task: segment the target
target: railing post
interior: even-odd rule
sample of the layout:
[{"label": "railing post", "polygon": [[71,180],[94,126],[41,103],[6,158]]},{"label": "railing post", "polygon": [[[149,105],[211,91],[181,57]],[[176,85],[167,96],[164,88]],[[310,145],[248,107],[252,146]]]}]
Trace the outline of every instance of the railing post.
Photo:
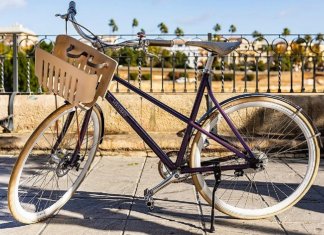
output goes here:
[{"label": "railing post", "polygon": [[233,55],[233,88],[232,93],[235,93],[236,91],[236,57],[237,56]]},{"label": "railing post", "polygon": [[148,57],[150,58],[150,91],[152,94],[153,90],[153,57],[152,56]]},{"label": "railing post", "polygon": [[[130,84],[130,61],[131,61],[130,57],[128,57],[126,58],[127,64],[127,80]],[[130,89],[128,88],[127,87],[127,92],[130,93]]]},{"label": "railing post", "polygon": [[224,74],[225,66],[224,61],[225,59],[223,55],[221,58],[221,92],[224,93],[225,89],[224,90],[225,82],[224,84],[225,80],[225,76]]},{"label": "railing post", "polygon": [[161,84],[162,82],[161,92],[164,93],[164,57],[161,57],[161,78],[162,76]]},{"label": "railing post", "polygon": [[13,92],[17,92],[19,91],[18,78],[18,44],[17,37],[18,37],[16,33],[14,33],[13,36]]},{"label": "railing post", "polygon": [[244,55],[244,93],[248,92],[247,91],[247,55]]},{"label": "railing post", "polygon": [[176,92],[175,85],[175,62],[176,60],[174,52],[172,55],[172,62],[173,72],[172,83],[173,89],[172,87],[172,92],[174,93]]},{"label": "railing post", "polygon": [[256,74],[256,87],[255,92],[258,93],[259,93],[259,87],[258,78],[259,80],[258,73],[259,60],[259,56],[257,56],[255,57],[256,65],[256,72],[255,70]]},{"label": "railing post", "polygon": [[4,83],[4,56],[0,56],[0,93],[4,93],[5,92]]},{"label": "railing post", "polygon": [[198,75],[198,55],[195,53],[194,67],[195,71],[195,83],[194,92],[197,92]]},{"label": "railing post", "polygon": [[302,93],[305,92],[304,79],[305,66],[304,65],[304,57],[305,56],[301,55],[302,69],[302,74],[301,87],[301,91]]},{"label": "railing post", "polygon": [[189,77],[187,73],[187,60],[186,60],[184,68],[185,79],[184,84],[184,91],[186,94],[187,90],[187,79],[189,82],[189,78],[187,77]]},{"label": "railing post", "polygon": [[142,59],[140,56],[138,59],[138,78],[139,88],[141,91],[141,84],[142,80],[141,82],[142,78]]},{"label": "railing post", "polygon": [[[116,69],[116,73],[118,77],[119,75],[119,65],[120,57],[118,57],[117,60],[117,64],[118,64]],[[117,81],[116,86],[116,92],[119,93],[119,84]]]},{"label": "railing post", "polygon": [[270,57],[267,53],[267,93],[270,93],[271,92],[270,87]]},{"label": "railing post", "polygon": [[293,58],[294,57],[290,56],[290,93],[294,93],[293,84]]},{"label": "railing post", "polygon": [[278,58],[278,93],[281,93],[281,81],[282,65],[282,57],[279,53]]},{"label": "railing post", "polygon": [[313,88],[312,92],[315,93],[316,93],[316,67],[317,59],[315,55],[313,58]]},{"label": "railing post", "polygon": [[30,72],[31,74],[31,67],[30,65],[31,59],[29,55],[27,55],[27,88],[26,92],[29,93],[31,93],[30,82],[31,76]]}]

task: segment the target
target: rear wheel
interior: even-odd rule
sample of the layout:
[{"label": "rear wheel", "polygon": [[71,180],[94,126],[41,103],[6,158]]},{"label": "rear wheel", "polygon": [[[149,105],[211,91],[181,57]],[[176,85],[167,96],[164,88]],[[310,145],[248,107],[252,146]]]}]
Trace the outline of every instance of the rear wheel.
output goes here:
[{"label": "rear wheel", "polygon": [[[222,108],[234,124],[256,157],[262,162],[257,169],[248,169],[241,171],[222,171],[221,182],[216,192],[215,208],[233,217],[247,219],[256,219],[263,218],[277,214],[292,206],[299,201],[308,190],[314,180],[318,169],[320,156],[317,138],[312,126],[302,112],[284,101],[267,96],[250,96],[231,101],[223,105]],[[221,165],[230,165],[246,163],[244,159],[238,158],[226,149],[201,133],[197,133],[193,141],[190,159],[190,167],[200,167],[203,161],[217,159]],[[243,148],[234,135],[219,112],[215,111],[203,124],[203,129],[217,134],[243,151]],[[212,190],[215,180],[213,174],[194,174],[193,178],[196,188],[210,205],[212,201]]]},{"label": "rear wheel", "polygon": [[[8,193],[8,200],[9,208],[13,216],[19,221],[23,223],[34,223],[47,218],[60,209],[71,197],[83,180],[94,158],[99,143],[101,138],[100,133],[102,123],[99,111],[94,106],[81,148],[78,157],[77,164],[73,167],[68,167],[68,162],[71,158],[77,144],[80,131],[85,115],[86,111],[69,105],[64,105],[48,116],[38,127],[30,137],[23,148],[17,160],[12,172],[9,184]],[[64,124],[69,120],[71,120],[70,125],[60,141],[60,134],[64,128]]]}]

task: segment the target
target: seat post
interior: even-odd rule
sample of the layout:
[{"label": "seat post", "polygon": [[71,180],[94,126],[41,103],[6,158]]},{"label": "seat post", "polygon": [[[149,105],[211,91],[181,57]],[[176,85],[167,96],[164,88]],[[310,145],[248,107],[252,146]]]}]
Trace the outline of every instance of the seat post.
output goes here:
[{"label": "seat post", "polygon": [[213,63],[215,56],[213,53],[209,53],[205,67],[203,71],[203,73],[207,73],[209,74],[211,72]]}]

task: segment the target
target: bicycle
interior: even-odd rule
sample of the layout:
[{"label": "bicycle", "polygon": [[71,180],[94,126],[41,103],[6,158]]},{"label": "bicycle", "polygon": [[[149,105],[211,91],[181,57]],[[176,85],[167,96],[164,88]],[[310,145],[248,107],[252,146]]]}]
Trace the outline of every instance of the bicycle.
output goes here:
[{"label": "bicycle", "polygon": [[[298,202],[310,188],[315,178],[319,166],[320,154],[320,134],[310,119],[300,107],[280,97],[266,94],[246,94],[234,97],[219,103],[213,94],[209,79],[215,55],[225,56],[237,48],[241,42],[221,42],[187,41],[185,45],[200,47],[210,52],[202,76],[190,117],[187,117],[115,75],[113,75],[117,65],[116,61],[102,53],[107,48],[118,48],[127,46],[146,50],[148,46],[173,46],[179,41],[146,39],[140,34],[139,39],[113,44],[104,42],[75,20],[76,11],[74,2],[70,2],[67,14],[58,16],[72,23],[77,32],[94,46],[88,46],[73,38],[65,35],[57,36],[53,55],[36,48],[36,70],[40,83],[50,91],[67,99],[66,104],[60,107],[48,116],[31,135],[22,150],[16,162],[11,175],[8,192],[8,204],[13,217],[22,223],[33,223],[43,220],[56,213],[72,196],[84,179],[89,169],[104,135],[104,116],[96,101],[100,97],[104,97],[145,142],[160,159],[159,171],[164,181],[150,189],[146,189],[144,197],[149,208],[153,209],[154,205],[153,195],[171,183],[180,181],[191,177],[197,190],[212,207],[236,218],[245,219],[258,219],[276,215],[286,210]],[[114,80],[187,124],[179,151],[172,153],[165,153],[108,89],[111,80]],[[196,121],[199,107],[206,89],[214,105],[200,120]],[[291,174],[280,176],[280,170],[285,168],[291,170]],[[297,164],[297,169],[293,168],[288,164]]]}]

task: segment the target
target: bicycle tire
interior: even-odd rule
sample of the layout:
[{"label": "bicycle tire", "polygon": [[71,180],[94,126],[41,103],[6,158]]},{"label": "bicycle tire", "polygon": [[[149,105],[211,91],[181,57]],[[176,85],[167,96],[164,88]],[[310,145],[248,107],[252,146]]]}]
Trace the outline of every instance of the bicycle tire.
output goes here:
[{"label": "bicycle tire", "polygon": [[[75,168],[68,170],[63,168],[63,162],[71,156],[76,146],[78,132],[77,128],[81,128],[82,119],[85,110],[67,104],[60,107],[49,115],[37,128],[30,137],[23,148],[13,168],[9,182],[8,193],[8,203],[11,213],[15,219],[25,224],[36,223],[49,217],[58,211],[72,196],[84,179],[90,167],[96,153],[101,136],[102,119],[98,110],[94,105],[84,140],[82,143],[79,155],[81,160],[79,170]],[[63,128],[63,124],[68,119],[64,119],[72,112],[74,112],[71,123],[55,153],[51,153],[55,140],[57,140],[60,132]]]},{"label": "bicycle tire", "polygon": [[[224,213],[233,217],[243,219],[260,219],[279,214],[294,205],[302,198],[312,185],[318,171],[320,156],[317,134],[309,120],[300,109],[293,106],[288,102],[266,95],[251,95],[232,100],[223,103],[222,108],[227,114],[238,129],[240,133],[255,153],[265,159],[264,169],[258,172],[251,170],[244,171],[242,176],[235,176],[235,172],[222,172],[222,181],[217,190],[214,207]],[[217,145],[205,147],[206,137],[198,131],[192,143],[190,162],[190,167],[200,167],[205,155],[206,160],[211,157],[220,159],[230,154]],[[234,136],[229,136],[229,130],[222,126],[224,120],[216,109],[204,122],[202,126],[205,130],[215,131],[225,139],[230,141],[234,140]],[[210,205],[212,201],[212,174],[206,175],[196,173],[192,177],[197,190]],[[278,174],[288,171],[290,163],[292,168],[290,173],[279,178]],[[270,179],[271,183],[262,181],[270,176],[268,171],[274,172]],[[264,107],[264,118],[269,118],[262,121],[260,117],[261,112]],[[282,123],[272,133],[271,127],[276,128],[277,121]],[[288,195],[286,187],[291,187],[294,191]],[[267,109],[272,109],[273,113],[265,116]],[[250,190],[247,194],[241,194],[243,189]],[[232,163],[242,161],[232,157]],[[302,135],[296,137],[297,130],[301,131]],[[241,116],[246,113],[246,122]],[[308,149],[301,152],[301,146]],[[267,137],[262,131],[268,130]],[[291,181],[299,179],[300,183]],[[250,193],[252,196],[252,200],[248,198]],[[281,135],[275,132],[283,131]],[[219,164],[229,164],[226,161]],[[254,120],[247,121],[254,116]],[[259,203],[260,206],[251,205]],[[238,141],[234,142],[239,147]],[[299,169],[294,169],[294,164]],[[244,129],[248,134],[244,135]],[[286,130],[289,126],[290,132]],[[254,111],[257,115],[252,115]],[[254,136],[251,135],[253,129]],[[266,148],[269,152],[264,152]],[[284,141],[289,135],[288,140]]]}]

